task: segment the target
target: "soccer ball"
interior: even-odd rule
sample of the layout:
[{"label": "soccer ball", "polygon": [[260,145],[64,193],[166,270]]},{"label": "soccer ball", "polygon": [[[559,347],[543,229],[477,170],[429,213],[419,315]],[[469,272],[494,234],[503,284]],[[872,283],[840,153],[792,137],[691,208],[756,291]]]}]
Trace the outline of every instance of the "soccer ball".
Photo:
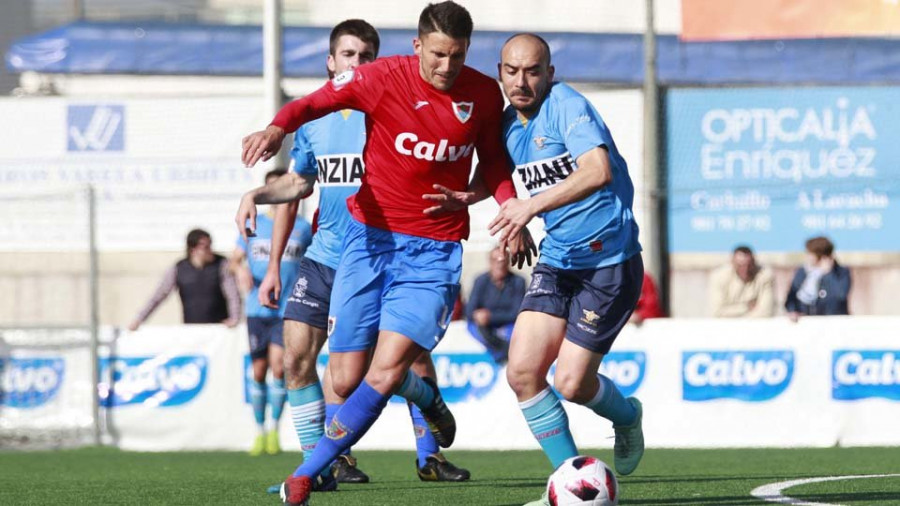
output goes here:
[{"label": "soccer ball", "polygon": [[614,474],[605,463],[596,458],[588,456],[578,456],[566,460],[559,466],[549,478],[547,485],[547,496],[551,506],[574,506],[578,505],[595,506],[616,506],[618,502],[618,485]]}]

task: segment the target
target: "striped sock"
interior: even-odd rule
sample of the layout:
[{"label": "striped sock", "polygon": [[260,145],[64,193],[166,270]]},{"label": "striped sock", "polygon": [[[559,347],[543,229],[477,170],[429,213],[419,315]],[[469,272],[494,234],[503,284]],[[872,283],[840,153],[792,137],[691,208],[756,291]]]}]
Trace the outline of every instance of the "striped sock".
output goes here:
[{"label": "striped sock", "polygon": [[272,382],[269,384],[268,395],[268,400],[270,408],[270,415],[274,426],[277,427],[282,414],[286,396],[285,381],[286,380],[273,378]]},{"label": "striped sock", "polygon": [[265,413],[267,401],[267,387],[265,382],[252,381],[249,386],[250,399],[256,421],[261,430],[263,430],[265,423]]},{"label": "striped sock", "polygon": [[427,384],[417,375],[411,371],[408,371],[404,381],[394,394],[400,396],[411,402],[421,409],[425,409],[431,405],[434,399],[434,392],[431,387]]},{"label": "striped sock", "polygon": [[548,387],[530,400],[518,403],[532,432],[555,469],[565,460],[578,455],[577,449],[569,429],[568,419],[559,397]]},{"label": "striped sock", "polygon": [[287,395],[294,427],[301,445],[304,461],[308,459],[324,432],[325,402],[320,382],[315,383],[296,389],[287,389]]},{"label": "striped sock", "polygon": [[628,426],[634,423],[637,413],[633,405],[626,400],[613,381],[602,375],[598,374],[599,385],[598,390],[594,397],[584,405],[592,410],[597,414],[612,421],[614,425],[623,426]]}]

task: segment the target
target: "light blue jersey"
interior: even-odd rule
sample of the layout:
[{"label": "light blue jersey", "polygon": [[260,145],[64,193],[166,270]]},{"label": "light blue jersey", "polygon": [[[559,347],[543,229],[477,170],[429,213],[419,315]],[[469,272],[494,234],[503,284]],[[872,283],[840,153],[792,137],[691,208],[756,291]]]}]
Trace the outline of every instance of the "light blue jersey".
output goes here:
[{"label": "light blue jersey", "polygon": [[297,217],[285,248],[282,258],[280,271],[281,275],[282,292],[278,311],[261,305],[258,300],[258,287],[265,276],[270,256],[273,225],[273,219],[263,213],[257,216],[256,236],[249,238],[249,244],[240,236],[237,241],[237,247],[245,252],[253,279],[253,287],[247,296],[246,303],[246,312],[248,317],[267,318],[274,318],[282,316],[292,288],[296,282],[302,257],[310,244],[312,234],[310,224],[301,217]]},{"label": "light blue jersey", "polygon": [[641,251],[632,209],[634,191],[625,160],[620,155],[609,131],[601,117],[585,97],[564,83],[554,83],[536,115],[523,125],[511,105],[504,112],[504,137],[507,150],[515,169],[514,177],[519,177],[530,194],[534,196],[557,185],[578,169],[575,160],[584,153],[598,146],[606,147],[611,164],[612,182],[584,199],[542,214],[547,234],[540,246],[540,263],[563,269],[593,269],[618,264]]},{"label": "light blue jersey", "polygon": [[292,170],[303,175],[316,175],[320,193],[317,229],[311,245],[306,254],[310,259],[336,269],[340,258],[344,233],[351,218],[345,200],[358,191],[364,172],[362,153],[366,141],[365,115],[359,111],[344,110],[332,113],[302,126],[295,134],[291,165]]}]

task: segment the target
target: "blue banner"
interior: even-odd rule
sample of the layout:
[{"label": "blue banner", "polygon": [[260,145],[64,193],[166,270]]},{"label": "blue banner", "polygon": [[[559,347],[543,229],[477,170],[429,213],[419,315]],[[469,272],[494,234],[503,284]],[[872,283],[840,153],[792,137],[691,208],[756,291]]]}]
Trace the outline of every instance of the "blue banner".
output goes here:
[{"label": "blue banner", "polygon": [[832,369],[832,397],[837,400],[847,401],[871,398],[880,398],[900,401],[900,349],[894,350],[837,350],[833,352]]},{"label": "blue banner", "polygon": [[794,355],[792,351],[698,351],[682,352],[683,399],[687,401],[705,401],[728,398],[751,402],[767,401],[778,396],[787,388],[791,381],[794,367]]},{"label": "blue banner", "polygon": [[64,380],[65,374],[65,359],[58,357],[51,358],[14,358],[0,359],[0,406],[12,408],[34,408],[44,405],[56,396]]},{"label": "blue banner", "polygon": [[758,250],[776,252],[802,251],[805,240],[816,235],[828,235],[840,249],[858,251],[897,251],[900,247],[900,145],[895,136],[900,127],[900,89],[893,87],[793,88],[672,90],[667,97],[667,136],[669,243],[671,252],[726,252],[743,243]]},{"label": "blue banner", "polygon": [[[155,357],[138,357],[100,358],[100,376],[101,380],[100,397],[101,405],[108,407],[141,404],[156,407],[166,407],[182,405],[191,401],[201,392],[205,384],[208,372],[208,359],[204,356],[159,356]],[[112,379],[112,384],[105,383],[107,377]]]}]

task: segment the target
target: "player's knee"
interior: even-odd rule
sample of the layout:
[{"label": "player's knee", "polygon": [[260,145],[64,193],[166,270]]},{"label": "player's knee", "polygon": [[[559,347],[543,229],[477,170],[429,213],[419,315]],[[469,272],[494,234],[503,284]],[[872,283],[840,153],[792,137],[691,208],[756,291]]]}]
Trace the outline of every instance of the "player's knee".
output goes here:
[{"label": "player's knee", "polygon": [[372,388],[381,392],[391,392],[400,387],[406,375],[408,368],[394,367],[393,368],[375,369],[371,369],[367,375],[366,380]]},{"label": "player's knee", "polygon": [[560,394],[567,401],[581,404],[590,400],[591,396],[587,392],[582,383],[581,379],[574,375],[565,373],[557,370],[554,379],[554,387]]},{"label": "player's knee", "polygon": [[349,374],[345,371],[340,371],[332,368],[331,373],[331,381],[332,389],[336,395],[342,398],[348,398],[358,386],[362,378],[356,374]]},{"label": "player's knee", "polygon": [[[318,380],[315,359],[314,357],[301,356],[291,353],[285,353],[283,361],[283,368],[281,372],[290,380],[308,384]],[[273,374],[276,374],[276,368],[273,364]]]},{"label": "player's knee", "polygon": [[506,371],[507,381],[513,391],[518,395],[520,395],[535,390],[538,386],[534,373],[527,368],[518,366],[510,363]]}]

